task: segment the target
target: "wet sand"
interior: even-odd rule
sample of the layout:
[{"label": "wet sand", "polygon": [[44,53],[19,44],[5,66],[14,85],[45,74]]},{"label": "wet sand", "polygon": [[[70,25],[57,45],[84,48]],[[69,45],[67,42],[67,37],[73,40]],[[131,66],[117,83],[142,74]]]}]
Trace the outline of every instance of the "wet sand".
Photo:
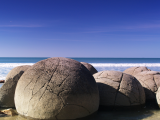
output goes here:
[{"label": "wet sand", "polygon": [[[146,108],[146,106],[140,110],[128,111],[98,111],[95,116],[87,119],[84,120],[159,120],[160,118],[160,109],[156,107],[151,105],[150,107],[150,105],[148,106]],[[15,116],[11,117],[0,117],[0,120],[29,120],[18,115]]]},{"label": "wet sand", "polygon": [[[87,119],[90,120],[159,120],[160,118],[160,111],[158,110],[159,111],[155,110],[151,110],[153,111],[140,112],[142,111],[132,112],[104,112],[106,111],[102,112],[102,111],[97,113],[97,116],[93,118]],[[0,117],[0,120],[29,120],[20,116],[14,116],[12,117]]]}]

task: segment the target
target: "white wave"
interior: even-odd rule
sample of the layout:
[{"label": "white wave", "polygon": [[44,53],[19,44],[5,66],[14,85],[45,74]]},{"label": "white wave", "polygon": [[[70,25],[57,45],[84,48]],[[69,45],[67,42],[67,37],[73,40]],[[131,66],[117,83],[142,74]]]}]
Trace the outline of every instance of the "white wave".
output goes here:
[{"label": "white wave", "polygon": [[33,65],[35,63],[0,63],[0,68],[3,67],[7,68],[10,67],[8,68],[13,67],[11,68],[24,65]]},{"label": "white wave", "polygon": [[153,67],[160,67],[160,63],[89,63],[95,67],[129,67],[140,66]]},{"label": "white wave", "polygon": [[[160,71],[160,63],[89,63],[91,64],[99,71],[108,70],[112,70],[123,71],[128,68],[130,67],[139,66],[145,66],[152,70],[156,71]],[[35,63],[0,63],[0,80],[5,80],[6,76],[9,72],[11,70],[15,67],[23,65],[32,65]]]}]

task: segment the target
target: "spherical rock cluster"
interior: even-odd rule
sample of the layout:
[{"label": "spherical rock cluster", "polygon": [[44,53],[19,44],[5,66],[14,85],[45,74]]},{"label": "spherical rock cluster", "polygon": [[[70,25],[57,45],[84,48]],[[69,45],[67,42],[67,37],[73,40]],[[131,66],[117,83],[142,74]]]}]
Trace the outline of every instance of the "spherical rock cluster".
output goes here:
[{"label": "spherical rock cluster", "polygon": [[131,76],[131,75],[116,71],[102,71],[93,75],[98,85],[100,97],[100,104],[101,106],[112,107],[120,107],[131,106],[129,107],[136,106],[140,106],[144,104],[145,104],[145,95],[144,90],[141,85],[135,77]]},{"label": "spherical rock cluster", "polygon": [[29,65],[25,65],[23,66],[19,66],[14,68],[8,73],[6,77],[5,82],[1,88],[0,89],[0,107],[15,107],[14,100],[15,89],[18,81],[22,75],[30,66]]},{"label": "spherical rock cluster", "polygon": [[81,62],[81,64],[82,64],[90,71],[92,75],[98,72],[91,64],[85,62]]},{"label": "spherical rock cluster", "polygon": [[89,115],[97,111],[99,106],[99,93],[97,85],[93,77],[84,65],[77,61],[71,59],[65,58],[48,58],[50,59],[43,60],[36,63],[25,72],[20,79],[17,85],[15,95],[15,104],[17,112],[21,115],[27,117],[39,119],[74,119],[84,117]]},{"label": "spherical rock cluster", "polygon": [[123,72],[127,74],[133,75],[133,76],[141,72],[146,71],[152,71],[146,67],[142,66],[140,67],[133,67],[129,68],[124,71]]},{"label": "spherical rock cluster", "polygon": [[154,71],[145,71],[143,72],[142,72],[138,74],[135,75],[135,76],[137,79],[141,84],[144,88],[146,96],[146,100],[155,100],[156,98],[156,93],[158,89],[160,86],[160,72]]}]

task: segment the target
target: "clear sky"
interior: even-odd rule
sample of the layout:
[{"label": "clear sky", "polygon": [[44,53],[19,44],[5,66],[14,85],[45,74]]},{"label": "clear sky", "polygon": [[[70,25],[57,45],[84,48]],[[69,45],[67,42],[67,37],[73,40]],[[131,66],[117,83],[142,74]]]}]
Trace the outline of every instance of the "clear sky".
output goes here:
[{"label": "clear sky", "polygon": [[0,57],[128,57],[137,57],[144,58],[142,57],[160,58],[160,0],[0,0]]}]

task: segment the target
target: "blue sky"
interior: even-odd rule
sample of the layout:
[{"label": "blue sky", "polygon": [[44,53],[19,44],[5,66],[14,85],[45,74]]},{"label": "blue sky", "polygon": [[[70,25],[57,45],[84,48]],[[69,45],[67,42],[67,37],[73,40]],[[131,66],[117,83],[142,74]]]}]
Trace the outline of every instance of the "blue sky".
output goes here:
[{"label": "blue sky", "polygon": [[160,58],[160,1],[158,0],[0,0],[0,57],[124,57],[131,58],[129,57],[150,58]]}]

